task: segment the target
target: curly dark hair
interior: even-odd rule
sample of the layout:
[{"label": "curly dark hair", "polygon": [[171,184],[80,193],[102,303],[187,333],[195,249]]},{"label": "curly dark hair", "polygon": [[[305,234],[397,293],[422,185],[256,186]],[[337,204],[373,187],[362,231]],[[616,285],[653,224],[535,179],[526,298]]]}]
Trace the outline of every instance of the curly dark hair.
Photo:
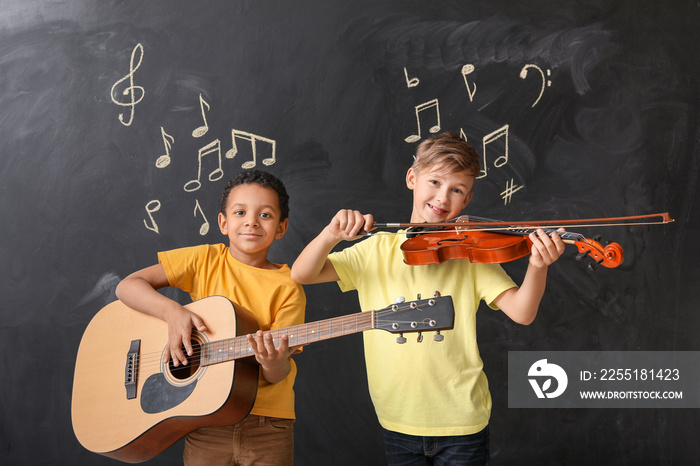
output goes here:
[{"label": "curly dark hair", "polygon": [[270,173],[259,170],[245,171],[240,173],[230,180],[229,180],[224,189],[220,204],[220,212],[225,215],[228,202],[228,198],[231,190],[237,186],[244,184],[252,184],[254,183],[266,188],[271,188],[277,192],[279,200],[279,206],[281,213],[281,222],[288,218],[289,210],[288,204],[289,197],[283,183],[276,177]]}]

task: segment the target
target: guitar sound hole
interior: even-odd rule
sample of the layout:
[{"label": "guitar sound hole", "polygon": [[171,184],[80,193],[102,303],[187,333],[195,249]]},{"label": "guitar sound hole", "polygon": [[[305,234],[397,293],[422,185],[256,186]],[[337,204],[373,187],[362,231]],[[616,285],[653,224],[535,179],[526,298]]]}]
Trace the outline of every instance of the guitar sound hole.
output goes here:
[{"label": "guitar sound hole", "polygon": [[193,352],[192,356],[188,356],[183,345],[181,348],[187,359],[188,362],[186,366],[181,364],[175,368],[171,359],[169,363],[169,370],[173,377],[179,380],[185,380],[195,374],[200,365],[201,346],[198,341],[193,340],[191,341]]}]

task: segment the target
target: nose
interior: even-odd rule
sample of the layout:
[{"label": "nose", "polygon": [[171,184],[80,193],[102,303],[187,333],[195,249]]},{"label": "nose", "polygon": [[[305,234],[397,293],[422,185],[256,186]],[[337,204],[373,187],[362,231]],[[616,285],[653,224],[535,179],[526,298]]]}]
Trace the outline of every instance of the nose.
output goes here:
[{"label": "nose", "polygon": [[257,227],[258,225],[258,219],[257,215],[251,215],[253,214],[249,215],[246,215],[245,220],[245,224],[246,226],[250,226]]},{"label": "nose", "polygon": [[443,189],[438,190],[437,194],[436,195],[436,200],[443,204],[447,203],[449,199],[448,190],[443,188]]}]

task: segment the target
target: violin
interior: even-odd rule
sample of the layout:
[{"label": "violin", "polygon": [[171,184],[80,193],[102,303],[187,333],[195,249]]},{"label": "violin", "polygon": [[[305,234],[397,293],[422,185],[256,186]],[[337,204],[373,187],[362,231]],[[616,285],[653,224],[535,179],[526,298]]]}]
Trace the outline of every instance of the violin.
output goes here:
[{"label": "violin", "polygon": [[[526,256],[531,253],[532,242],[528,235],[541,227],[548,235],[558,234],[565,243],[574,245],[578,248],[577,261],[589,256],[593,260],[589,266],[594,271],[601,265],[610,269],[618,266],[624,261],[624,251],[618,243],[611,243],[604,246],[596,239],[587,238],[579,233],[555,230],[564,225],[592,226],[596,224],[600,226],[649,224],[674,222],[668,213],[602,219],[583,219],[579,220],[506,222],[471,216],[461,216],[448,222],[431,224],[427,223],[374,224],[375,227],[389,227],[410,228],[407,232],[408,239],[401,245],[405,263],[409,265],[419,265],[438,264],[448,260],[467,259],[473,262],[492,264],[509,262]],[[631,222],[659,217],[659,221]]]}]

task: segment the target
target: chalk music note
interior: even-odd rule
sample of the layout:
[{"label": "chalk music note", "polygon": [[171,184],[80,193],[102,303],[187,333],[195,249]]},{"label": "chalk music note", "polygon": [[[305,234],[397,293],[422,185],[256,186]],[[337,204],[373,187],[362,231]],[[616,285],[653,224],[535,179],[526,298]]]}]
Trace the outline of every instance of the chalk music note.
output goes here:
[{"label": "chalk music note", "polygon": [[[145,94],[145,91],[143,87],[134,85],[134,73],[141,65],[143,57],[143,47],[139,42],[132,51],[130,62],[130,70],[128,74],[121,79],[114,83],[111,89],[111,98],[114,103],[120,106],[130,107],[131,109],[129,120],[125,121],[123,113],[119,115],[119,121],[125,126],[130,126],[133,121],[135,107],[143,98]],[[123,96],[130,96],[129,100],[125,102],[122,102],[115,99],[115,88],[128,79],[129,81],[129,86],[124,89],[122,93]],[[138,63],[134,66],[135,57],[138,51],[139,54]],[[137,93],[139,93],[139,97],[135,98]]]},{"label": "chalk music note", "polygon": [[433,100],[426,102],[415,107],[416,120],[417,124],[417,134],[412,135],[404,139],[408,143],[412,143],[417,141],[421,139],[421,112],[426,111],[424,110],[435,108],[436,124],[429,129],[430,133],[437,133],[441,128],[440,121],[440,117],[439,104],[438,99],[433,99]]},{"label": "chalk music note", "polygon": [[512,195],[524,187],[523,185],[514,185],[514,180],[511,178],[510,182],[506,182],[506,189],[500,193],[501,196],[504,201],[504,205],[507,205],[511,201]]},{"label": "chalk music note", "polygon": [[184,190],[187,192],[191,192],[200,189],[201,185],[201,177],[203,161],[204,157],[210,154],[215,154],[217,157],[217,165],[215,169],[211,171],[208,177],[210,181],[217,181],[223,177],[222,161],[221,154],[220,141],[218,139],[199,149],[198,158],[198,169],[197,178],[189,181],[184,186]]},{"label": "chalk music note", "polygon": [[504,137],[504,148],[503,155],[499,156],[494,162],[494,166],[497,168],[506,164],[509,160],[508,149],[509,144],[508,143],[509,125],[507,124],[502,127],[483,137],[483,166],[477,179],[487,176],[487,146],[500,138]]},{"label": "chalk music note", "polygon": [[411,78],[409,80],[408,72],[407,74],[407,70],[404,66],[404,70],[407,87],[410,88],[418,86],[419,82],[420,82],[418,78],[417,77]]},{"label": "chalk music note", "polygon": [[145,208],[148,215],[150,219],[152,226],[149,226],[148,222],[144,219],[143,221],[146,228],[155,232],[159,235],[159,230],[158,226],[153,217],[153,213],[158,211],[161,207],[161,202],[158,200],[152,200],[146,204]]},{"label": "chalk music note", "polygon": [[208,112],[210,109],[210,105],[205,101],[200,93],[199,97],[202,116],[203,121],[203,125],[197,128],[192,132],[192,136],[196,138],[201,137],[207,133],[209,129],[204,110],[204,106],[206,106]]},{"label": "chalk music note", "polygon": [[[545,88],[551,86],[551,81],[546,78],[544,73],[541,68],[536,65],[532,64],[526,64],[521,70],[519,75],[521,79],[526,79],[528,73],[528,69],[532,68],[537,70],[540,74],[542,79],[542,86],[539,94],[537,98],[530,108],[533,108],[537,104],[542,97],[544,92]],[[551,70],[547,69],[547,76],[551,76]]]},{"label": "chalk music note", "polygon": [[196,199],[195,209],[194,210],[194,214],[193,214],[196,219],[197,215],[198,210],[204,220],[204,222],[200,227],[199,234],[203,236],[207,234],[209,231],[210,225],[198,201],[198,199]]},{"label": "chalk music note", "polygon": [[469,96],[470,102],[473,102],[473,98],[475,94],[476,90],[476,83],[474,83],[471,89],[468,80],[467,75],[471,74],[476,68],[471,64],[465,64],[462,68],[461,73],[465,83]]},{"label": "chalk music note", "polygon": [[239,150],[236,142],[237,138],[251,142],[252,157],[252,161],[246,161],[240,166],[244,169],[250,169],[256,166],[257,162],[257,143],[260,141],[269,144],[271,148],[271,156],[262,160],[263,165],[270,166],[276,162],[276,141],[271,139],[250,133],[234,129],[232,132],[232,149],[226,152],[225,157],[231,159],[233,158],[238,154]]},{"label": "chalk music note", "polygon": [[166,153],[162,155],[156,160],[155,165],[158,168],[165,168],[170,164],[171,160],[170,152],[171,148],[171,144],[174,143],[174,138],[170,135],[165,132],[163,127],[161,127],[161,132],[164,145]]},{"label": "chalk music note", "polygon": [[460,138],[461,138],[466,142],[468,142],[468,139],[466,134],[463,128],[460,128]]}]

